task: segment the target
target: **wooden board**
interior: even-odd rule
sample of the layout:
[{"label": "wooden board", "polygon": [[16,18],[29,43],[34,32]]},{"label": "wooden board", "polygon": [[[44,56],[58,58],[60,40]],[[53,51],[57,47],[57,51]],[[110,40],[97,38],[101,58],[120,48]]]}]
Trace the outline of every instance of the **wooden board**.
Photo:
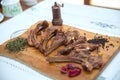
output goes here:
[{"label": "wooden board", "polygon": [[[38,50],[33,47],[28,47],[23,51],[20,52],[16,54],[12,54],[7,51],[7,49],[6,51],[4,47],[6,46],[5,45],[8,41],[4,43],[1,45],[0,46],[0,55],[3,56],[11,58],[25,64],[29,66],[35,70],[36,70],[42,74],[46,76],[54,79],[55,80],[95,80],[96,78],[102,71],[105,67],[116,54],[120,49],[120,38],[107,36],[105,35],[101,35],[104,37],[109,38],[109,42],[105,45],[109,45],[110,43],[114,44],[114,48],[113,46],[109,46],[109,47],[108,51],[106,48],[100,48],[100,54],[102,54],[103,64],[101,68],[99,69],[93,70],[93,71],[89,73],[82,70],[82,73],[78,76],[70,78],[65,73],[64,75],[60,73],[60,67],[66,64],[67,63],[54,63],[52,64],[48,63],[43,55],[43,54],[40,53],[39,50]],[[88,40],[89,39],[94,37],[95,33],[93,33],[72,27],[67,25],[63,25],[63,30],[77,30],[79,31],[81,36],[83,36],[86,32],[86,36]],[[37,23],[31,26],[30,29],[23,34],[19,36],[21,36],[27,38],[27,37],[29,33],[31,28],[32,29],[36,27],[36,25],[40,22],[37,22]],[[79,64],[75,64],[77,65],[81,67],[81,65]],[[51,26],[51,23],[50,24]]]}]

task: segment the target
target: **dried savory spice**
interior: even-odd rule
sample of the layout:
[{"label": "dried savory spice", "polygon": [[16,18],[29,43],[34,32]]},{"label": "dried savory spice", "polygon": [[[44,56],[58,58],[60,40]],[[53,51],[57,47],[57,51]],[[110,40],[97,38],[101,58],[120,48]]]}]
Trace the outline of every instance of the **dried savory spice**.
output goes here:
[{"label": "dried savory spice", "polygon": [[109,45],[113,47],[114,47],[114,46],[111,42]]},{"label": "dried savory spice", "polygon": [[86,33],[84,33],[84,36],[86,36]]},{"label": "dried savory spice", "polygon": [[109,42],[107,38],[103,38],[102,36],[94,36],[94,38],[93,39],[89,39],[87,42],[89,43],[98,44],[102,46],[103,49],[105,45],[105,43]]},{"label": "dried savory spice", "polygon": [[16,38],[15,39],[11,41],[6,44],[5,49],[8,49],[10,51],[8,52],[18,53],[18,52],[23,50],[24,48],[25,50],[25,46],[26,47],[28,43],[27,44],[27,39],[18,37]]},{"label": "dried savory spice", "polygon": [[119,43],[119,41],[116,42]]}]

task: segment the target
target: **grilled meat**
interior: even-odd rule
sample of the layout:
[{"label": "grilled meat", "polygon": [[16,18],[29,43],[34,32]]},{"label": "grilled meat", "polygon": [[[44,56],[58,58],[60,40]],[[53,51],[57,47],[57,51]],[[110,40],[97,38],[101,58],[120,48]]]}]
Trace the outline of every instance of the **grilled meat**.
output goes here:
[{"label": "grilled meat", "polygon": [[55,27],[50,27],[45,30],[40,33],[42,33],[41,38],[40,44],[39,47],[40,52],[44,53],[47,48],[47,44],[49,40],[57,34],[57,28]]},{"label": "grilled meat", "polygon": [[[76,31],[68,31],[66,32],[62,31],[62,27],[60,26],[53,26],[49,27],[49,25],[47,21],[45,21],[41,23],[36,26],[36,28],[31,30],[28,36],[28,44],[31,46],[33,46],[39,49],[40,52],[44,54],[44,56],[47,56],[46,59],[47,61],[51,63],[60,62],[74,62],[82,65],[82,66],[85,71],[89,71],[90,73],[93,69],[97,69],[101,67],[102,65],[102,58],[98,53],[99,46],[95,44],[88,43],[86,37],[84,36],[80,36],[80,34],[79,32],[75,30]],[[56,49],[60,47],[60,46],[64,46],[64,48],[63,48],[57,52],[57,55],[53,57],[48,56],[51,53]]]},{"label": "grilled meat", "polygon": [[42,34],[40,32],[44,29],[48,27],[49,25],[47,21],[43,21],[43,23],[39,23],[34,30],[31,30],[29,35],[28,36],[28,44],[31,46],[35,46],[37,49],[39,46],[40,37],[39,39],[38,36],[38,35]]},{"label": "grilled meat", "polygon": [[[47,59],[45,59],[51,63],[52,61],[52,63],[59,62],[74,62],[82,65],[82,66],[85,71],[89,71],[90,73],[93,69],[100,68],[102,65],[102,57],[98,54],[97,50],[98,52],[98,46],[94,44],[83,43],[72,45],[67,46],[58,52],[58,54],[54,57],[47,57]],[[93,50],[96,50],[96,54],[95,55]]]},{"label": "grilled meat", "polygon": [[30,32],[28,36],[27,41],[29,45],[30,46],[34,46],[33,42],[32,42],[33,30],[30,30]]},{"label": "grilled meat", "polygon": [[65,45],[71,44],[72,43],[76,40],[77,40],[79,36],[79,32],[77,31],[67,31],[65,34],[66,38],[66,42]]},{"label": "grilled meat", "polygon": [[91,56],[89,52],[90,51],[81,51],[81,49],[79,53],[79,51],[74,51],[76,50],[72,51],[68,54],[70,55],[61,55],[53,57],[47,57],[46,60],[51,63],[62,62],[72,62],[76,63],[81,64],[84,70],[90,72],[94,69],[100,68],[102,65],[102,59],[100,55],[95,56]]},{"label": "grilled meat", "polygon": [[58,32],[54,38],[55,39],[51,42],[50,46],[46,49],[45,55],[47,56],[48,55],[53,51],[65,43],[65,36],[63,32]]},{"label": "grilled meat", "polygon": [[[70,44],[66,46],[65,47],[65,48],[59,51],[58,52],[58,56],[60,54],[65,55],[70,53],[68,52],[72,52],[70,51],[74,49],[76,45],[83,43],[85,44],[86,40],[86,38],[84,37],[78,37],[78,39],[77,40],[73,40],[75,41]],[[65,45],[66,45],[66,44],[65,43]]]}]

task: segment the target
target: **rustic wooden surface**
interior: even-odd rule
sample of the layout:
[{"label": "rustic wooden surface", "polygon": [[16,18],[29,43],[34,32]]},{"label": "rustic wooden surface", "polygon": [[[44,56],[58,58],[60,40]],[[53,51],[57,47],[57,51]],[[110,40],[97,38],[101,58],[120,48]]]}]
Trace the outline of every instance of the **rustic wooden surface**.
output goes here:
[{"label": "rustic wooden surface", "polygon": [[[55,80],[95,80],[96,78],[102,71],[105,67],[116,54],[120,49],[120,38],[112,37],[110,37],[102,35],[104,37],[110,38],[109,40],[110,42],[105,45],[107,45],[111,43],[114,44],[114,47],[110,46],[108,52],[106,49],[100,48],[100,53],[102,56],[103,60],[103,64],[101,68],[99,69],[94,70],[90,73],[86,72],[82,70],[82,73],[78,76],[71,78],[68,77],[67,74],[61,74],[60,71],[60,67],[68,63],[51,63],[53,64],[48,63],[42,53],[38,52],[40,51],[38,50],[33,47],[28,47],[23,51],[20,52],[16,54],[12,53],[14,54],[8,52],[5,48],[4,49],[5,45],[8,41],[1,45],[0,46],[0,55],[3,56],[11,58],[20,62],[24,64],[29,66],[35,70],[36,70],[42,74],[47,76],[48,77],[53,78]],[[83,37],[84,33],[86,33],[86,35],[87,39],[92,38],[94,37],[95,33],[88,32],[83,30],[72,27],[71,26],[63,25],[63,30],[78,30]],[[23,37],[27,38],[27,37],[31,28],[32,30],[39,22],[35,23],[37,24],[32,25],[30,29],[27,29],[29,30],[20,36]],[[50,55],[54,55],[55,54],[57,50],[55,51]],[[82,66],[79,64],[73,63],[79,66],[80,67]]]}]

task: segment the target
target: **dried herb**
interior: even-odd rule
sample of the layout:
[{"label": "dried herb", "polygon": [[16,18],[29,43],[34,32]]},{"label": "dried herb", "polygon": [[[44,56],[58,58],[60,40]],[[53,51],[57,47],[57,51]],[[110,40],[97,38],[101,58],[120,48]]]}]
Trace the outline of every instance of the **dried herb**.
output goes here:
[{"label": "dried herb", "polygon": [[87,42],[89,43],[98,44],[102,46],[103,49],[104,47],[106,42],[109,42],[107,38],[103,38],[102,36],[98,36],[97,38],[96,35],[93,39],[89,39]]},{"label": "dried herb", "polygon": [[114,44],[110,43],[109,45],[113,47],[114,47]]},{"label": "dried herb", "polygon": [[18,53],[20,51],[24,50],[28,43],[27,44],[27,39],[18,37],[16,38],[15,39],[11,41],[6,44],[5,48],[9,50],[9,52]]}]

